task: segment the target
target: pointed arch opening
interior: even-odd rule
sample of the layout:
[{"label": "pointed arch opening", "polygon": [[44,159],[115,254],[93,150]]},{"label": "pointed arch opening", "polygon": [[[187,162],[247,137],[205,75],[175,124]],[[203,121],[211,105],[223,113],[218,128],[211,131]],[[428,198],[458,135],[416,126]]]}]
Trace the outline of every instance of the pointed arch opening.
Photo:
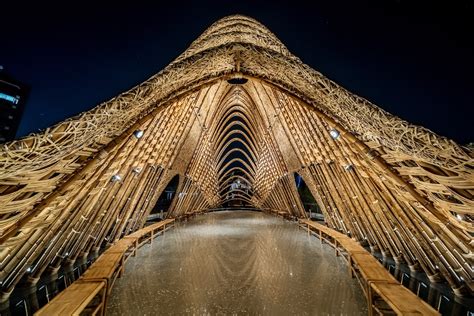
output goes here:
[{"label": "pointed arch opening", "polygon": [[305,211],[308,217],[309,218],[322,221],[324,220],[324,216],[321,209],[306,183],[301,175],[295,172],[294,177],[298,193],[302,203]]},{"label": "pointed arch opening", "polygon": [[162,192],[155,205],[149,215],[146,221],[154,221],[158,219],[164,219],[167,215],[171,205],[176,195],[176,193],[179,183],[180,176],[177,173],[168,183],[165,188]]}]

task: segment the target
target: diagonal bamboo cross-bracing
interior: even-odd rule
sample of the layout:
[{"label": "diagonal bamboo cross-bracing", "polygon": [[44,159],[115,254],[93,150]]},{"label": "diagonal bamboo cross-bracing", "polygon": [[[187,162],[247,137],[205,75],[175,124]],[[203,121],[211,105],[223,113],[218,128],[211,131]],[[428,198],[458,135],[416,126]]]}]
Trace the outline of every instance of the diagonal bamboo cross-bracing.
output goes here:
[{"label": "diagonal bamboo cross-bracing", "polygon": [[257,208],[299,218],[307,217],[294,182],[295,171],[302,176],[321,208],[326,221],[330,227],[414,270],[423,270],[433,282],[447,281],[457,295],[473,294],[474,151],[419,126],[413,125],[385,111],[361,97],[351,93],[300,61],[265,27],[253,19],[241,15],[226,17],[213,24],[182,54],[163,70],[141,84],[90,110],[37,133],[2,145],[0,152],[0,261],[1,301],[6,301],[15,287],[22,281],[34,285],[40,277],[57,272],[60,267],[74,264],[140,228],[168,183],[175,175],[179,175],[178,193],[167,216],[178,218],[217,207],[236,200]]}]

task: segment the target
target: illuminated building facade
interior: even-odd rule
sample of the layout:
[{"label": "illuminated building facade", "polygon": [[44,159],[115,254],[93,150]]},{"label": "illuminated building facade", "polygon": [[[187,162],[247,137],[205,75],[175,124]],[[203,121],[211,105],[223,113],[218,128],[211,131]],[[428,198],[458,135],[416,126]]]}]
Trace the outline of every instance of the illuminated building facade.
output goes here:
[{"label": "illuminated building facade", "polygon": [[0,144],[14,139],[21,120],[22,115],[28,91],[28,88],[24,85],[18,82],[5,73],[2,66],[0,66]]}]

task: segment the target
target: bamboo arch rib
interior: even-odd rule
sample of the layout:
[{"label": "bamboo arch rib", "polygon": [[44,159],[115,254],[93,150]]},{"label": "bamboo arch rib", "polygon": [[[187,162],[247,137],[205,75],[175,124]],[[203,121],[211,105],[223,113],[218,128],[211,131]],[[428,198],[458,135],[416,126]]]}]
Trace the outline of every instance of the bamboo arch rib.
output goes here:
[{"label": "bamboo arch rib", "polygon": [[[1,301],[8,300],[11,291],[25,278],[33,286],[38,279],[63,267],[70,267],[107,246],[112,242],[141,228],[171,176],[179,175],[179,191],[172,203],[168,216],[178,218],[220,206],[234,198],[261,209],[282,215],[304,218],[306,214],[296,190],[293,174],[299,171],[320,205],[330,227],[415,269],[421,269],[435,282],[446,280],[458,296],[473,293],[474,152],[450,140],[392,115],[366,100],[349,92],[300,61],[264,26],[249,17],[237,15],[221,19],[212,25],[167,67],[141,84],[90,110],[39,133],[3,145],[0,151],[0,277],[2,292]],[[138,141],[132,134],[137,130],[144,130],[143,136]],[[121,181],[110,182],[112,175],[120,175]],[[329,136],[333,128],[338,137]]]}]

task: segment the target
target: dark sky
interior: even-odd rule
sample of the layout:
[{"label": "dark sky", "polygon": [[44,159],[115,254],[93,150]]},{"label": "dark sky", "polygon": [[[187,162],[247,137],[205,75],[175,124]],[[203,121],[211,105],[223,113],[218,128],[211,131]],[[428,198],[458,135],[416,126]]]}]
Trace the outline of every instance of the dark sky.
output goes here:
[{"label": "dark sky", "polygon": [[474,6],[471,1],[446,1],[444,6],[428,1],[404,0],[394,1],[315,1],[311,4],[294,1],[196,1],[192,2],[168,0],[162,3],[154,1],[152,5],[129,0],[127,5],[109,5],[83,2],[65,2],[61,5],[47,5],[41,0],[34,6],[23,3],[2,5],[0,24],[0,64],[15,78],[30,85],[31,92],[17,137],[46,127],[91,108],[138,84],[163,68],[176,57],[213,22],[226,15],[239,13],[251,16],[267,26],[289,49],[304,62],[354,93],[364,97],[386,110],[415,124],[421,125],[463,144],[474,141],[473,128],[474,117],[473,84],[474,62],[473,35],[470,30],[474,28]]}]

